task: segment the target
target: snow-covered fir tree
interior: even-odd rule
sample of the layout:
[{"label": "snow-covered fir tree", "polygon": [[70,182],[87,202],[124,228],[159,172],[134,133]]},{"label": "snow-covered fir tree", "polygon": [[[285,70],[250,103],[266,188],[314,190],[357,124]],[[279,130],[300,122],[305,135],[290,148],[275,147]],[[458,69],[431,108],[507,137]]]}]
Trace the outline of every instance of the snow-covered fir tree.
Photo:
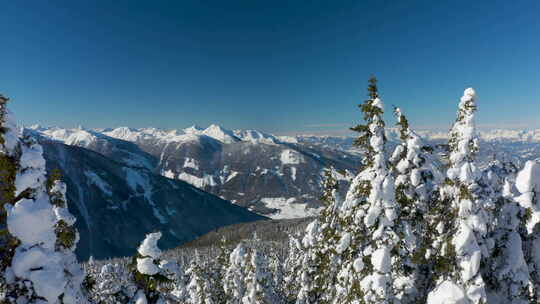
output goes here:
[{"label": "snow-covered fir tree", "polygon": [[90,293],[91,297],[90,298],[92,303],[108,304],[129,303],[134,296],[138,289],[132,279],[132,274],[128,269],[117,263],[107,263],[100,268],[99,272],[94,274],[90,273],[90,275],[94,285]]},{"label": "snow-covered fir tree", "polygon": [[188,297],[188,293],[187,286],[188,282],[187,280],[187,276],[179,265],[176,261],[170,261],[162,259],[159,265],[160,270],[163,275],[168,279],[168,282],[163,282],[160,287],[160,291],[164,299],[168,302],[185,302]]},{"label": "snow-covered fir tree", "polygon": [[423,143],[419,136],[410,128],[408,120],[398,107],[394,112],[397,119],[397,124],[401,142],[396,147],[390,160],[393,165],[396,177],[395,181],[396,191],[396,200],[399,205],[399,221],[396,225],[396,229],[401,237],[395,249],[395,258],[393,262],[392,271],[394,279],[394,290],[396,297],[402,304],[409,303],[421,303],[426,301],[428,287],[433,271],[430,261],[426,256],[427,248],[431,242],[427,218],[430,204],[436,202],[438,194],[438,185],[442,180],[442,175],[432,156],[433,148]]},{"label": "snow-covered fir tree", "polygon": [[395,194],[394,179],[389,168],[389,164],[385,151],[386,138],[384,133],[383,104],[378,94],[376,80],[373,76],[369,81],[368,92],[369,97],[360,107],[364,115],[365,125],[359,125],[351,129],[361,134],[354,143],[363,150],[363,159],[360,173],[356,176],[352,182],[341,211],[340,224],[343,228],[336,250],[341,256],[342,260],[340,272],[338,276],[337,294],[334,303],[393,303],[395,299],[393,288],[394,284],[391,271],[392,252],[399,239],[394,229],[394,222],[398,216],[398,209],[395,200]]},{"label": "snow-covered fir tree", "polygon": [[214,293],[214,303],[227,303],[227,296],[224,289],[224,284],[226,271],[230,264],[229,259],[231,252],[229,248],[228,243],[224,235],[220,241],[219,249],[219,253],[216,259],[215,263],[212,264],[212,270],[209,276]]},{"label": "snow-covered fir tree", "polygon": [[471,88],[467,88],[460,100],[457,118],[449,134],[449,167],[445,184],[442,190],[443,203],[449,203],[451,207],[451,214],[444,214],[447,218],[446,222],[440,222],[437,228],[441,233],[436,245],[439,262],[437,284],[434,290],[429,294],[428,303],[442,303],[450,301],[479,304],[487,303],[486,284],[480,269],[483,259],[487,258],[492,245],[487,238],[488,232],[488,224],[491,219],[489,210],[493,208],[493,201],[483,193],[483,186],[480,180],[480,172],[475,161],[475,156],[478,150],[478,139],[475,128],[474,115],[477,108],[475,101],[475,91]]},{"label": "snow-covered fir tree", "polygon": [[282,256],[276,251],[272,250],[269,257],[269,265],[272,275],[272,288],[277,296],[283,304],[286,298],[285,293],[285,287],[286,289],[284,278],[285,280],[285,273],[284,260]]},{"label": "snow-covered fir tree", "polygon": [[540,303],[540,224],[540,205],[538,193],[540,192],[540,163],[533,161],[528,161],[522,170],[518,172],[515,185],[519,193],[515,198],[521,207],[525,209],[525,214],[522,218],[526,226],[524,250],[525,257],[525,261],[528,267],[530,283],[529,287],[530,303]]},{"label": "snow-covered fir tree", "polygon": [[285,260],[285,269],[284,288],[283,292],[285,297],[288,302],[295,302],[300,288],[300,279],[298,275],[301,271],[302,254],[303,254],[300,240],[296,237],[292,235],[289,235],[288,242],[288,252],[287,256]]},{"label": "snow-covered fir tree", "polygon": [[193,261],[192,259],[191,265],[186,274],[190,277],[190,282],[188,283],[187,288],[189,295],[189,299],[187,302],[191,304],[214,304],[215,295],[213,294],[214,288],[211,284],[210,280],[205,272],[201,266],[202,262],[197,252],[196,257]]},{"label": "snow-covered fir tree", "polygon": [[73,227],[75,218],[68,212],[65,197],[65,184],[54,178],[50,178],[47,184],[45,164],[42,148],[34,139],[25,136],[21,139],[12,114],[7,109],[7,99],[0,95],[0,146],[2,178],[2,204],[5,211],[2,215],[4,233],[7,243],[2,245],[2,281],[0,285],[2,302],[9,303],[86,303],[87,299],[81,287],[84,277],[84,273],[79,265],[73,252],[78,240],[78,234]]},{"label": "snow-covered fir tree", "polygon": [[272,288],[272,276],[270,272],[266,258],[256,249],[250,248],[248,255],[248,261],[246,268],[245,286],[246,288],[244,296],[242,299],[242,304],[263,304],[278,303],[278,299]]},{"label": "snow-covered fir tree", "polygon": [[169,283],[170,281],[165,274],[165,270],[160,268],[161,261],[160,257],[162,253],[157,244],[162,235],[161,232],[156,232],[148,234],[137,250],[137,254],[134,257],[132,267],[132,271],[133,279],[138,288],[138,290],[135,295],[135,302],[139,301],[141,303],[161,303],[163,300],[163,295],[160,289],[161,285]]},{"label": "snow-covered fir tree", "polygon": [[523,249],[525,244],[526,232],[525,224],[526,209],[522,207],[513,199],[513,188],[510,182],[515,176],[515,166],[511,163],[494,160],[489,165],[482,173],[482,179],[485,191],[494,198],[495,204],[493,220],[489,224],[489,236],[493,241],[493,248],[489,257],[484,261],[484,265],[481,270],[486,282],[486,290],[489,304],[500,304],[504,303],[519,304],[529,303],[530,297],[528,288],[530,283],[528,269]]},{"label": "snow-covered fir tree", "polygon": [[318,218],[308,225],[301,243],[303,253],[299,272],[297,276],[300,280],[300,290],[297,297],[296,303],[330,303],[333,297],[334,291],[334,287],[337,274],[338,256],[335,250],[335,246],[339,238],[336,227],[337,223],[336,216],[342,201],[338,191],[338,182],[334,176],[336,172],[334,168],[330,168],[324,170],[323,191],[321,201],[324,207]]},{"label": "snow-covered fir tree", "polygon": [[316,271],[320,262],[316,253],[317,236],[319,235],[319,224],[317,219],[309,224],[301,244],[301,248],[303,253],[298,276],[300,283],[300,289],[297,296],[296,304],[307,304],[316,303],[319,297],[319,296],[316,284],[316,277],[320,274]]},{"label": "snow-covered fir tree", "polygon": [[241,304],[244,296],[246,292],[246,286],[244,280],[246,276],[246,268],[248,263],[249,263],[246,249],[243,243],[239,243],[235,249],[231,253],[229,259],[229,266],[226,270],[225,275],[224,286],[224,290],[227,298],[228,304]]}]

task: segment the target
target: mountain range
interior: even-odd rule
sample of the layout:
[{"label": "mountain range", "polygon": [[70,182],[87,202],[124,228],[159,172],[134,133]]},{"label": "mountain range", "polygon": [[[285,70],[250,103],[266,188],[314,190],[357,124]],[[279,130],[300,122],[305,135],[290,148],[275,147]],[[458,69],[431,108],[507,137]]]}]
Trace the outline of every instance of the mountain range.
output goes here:
[{"label": "mountain range", "polygon": [[[154,128],[72,129],[33,126],[25,129],[27,133],[37,137],[43,145],[49,169],[60,168],[68,185],[68,199],[73,213],[77,216],[81,240],[77,253],[83,258],[93,255],[99,258],[132,254],[136,246],[145,233],[154,230],[164,231],[163,248],[177,246],[221,226],[262,219],[266,216],[275,219],[301,218],[316,215],[320,207],[319,197],[321,193],[323,170],[331,166],[336,168],[334,175],[340,182],[342,191],[346,190],[350,178],[354,176],[361,160],[359,151],[353,146],[354,137],[300,135],[296,136],[278,136],[254,130],[228,130],[216,124],[203,129],[195,126],[181,130],[163,130]],[[540,159],[540,130],[493,130],[480,133],[481,147],[479,156],[481,164],[486,165],[494,158],[513,161],[519,168],[525,160]],[[446,143],[446,133],[432,131],[419,131],[427,143],[437,145]],[[398,134],[390,127],[386,134],[390,142],[397,142]]]},{"label": "mountain range", "polygon": [[212,125],[205,129],[193,127],[182,130],[161,130],[153,128],[140,129],[122,128],[94,130],[32,127],[31,130],[43,137],[72,146],[88,149],[132,167],[144,168],[152,172],[174,180],[180,180],[255,212],[275,219],[298,218],[316,215],[320,206],[319,196],[322,191],[322,183],[323,169],[332,166],[336,167],[335,176],[343,185],[345,191],[347,182],[355,173],[360,160],[358,153],[350,151],[321,142],[313,142],[292,137],[281,137],[253,130],[241,130],[231,131],[216,125]]},{"label": "mountain range", "polygon": [[[77,132],[70,135],[70,145],[42,136],[38,133],[26,131],[37,138],[43,147],[48,171],[59,169],[67,186],[67,197],[70,211],[77,217],[76,226],[81,236],[76,252],[80,259],[86,259],[90,256],[100,259],[119,256],[129,256],[134,254],[138,245],[147,233],[160,230],[163,235],[160,244],[165,248],[172,248],[196,238],[208,232],[223,226],[244,222],[261,220],[265,218],[195,187],[183,181],[170,179],[155,173],[148,168],[155,162],[152,157],[128,142],[102,137],[92,132]],[[76,145],[87,145],[100,153]]]}]

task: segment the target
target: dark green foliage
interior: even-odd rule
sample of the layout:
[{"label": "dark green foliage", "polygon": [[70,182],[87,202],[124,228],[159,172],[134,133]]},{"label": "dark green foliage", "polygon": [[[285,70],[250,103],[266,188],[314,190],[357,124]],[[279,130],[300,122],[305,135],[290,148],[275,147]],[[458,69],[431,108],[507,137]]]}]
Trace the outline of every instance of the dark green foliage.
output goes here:
[{"label": "dark green foliage", "polygon": [[[137,258],[145,258],[138,253],[132,258],[131,264],[128,267],[133,276],[133,280],[136,285],[139,289],[143,290],[146,296],[149,303],[155,303],[159,300],[160,292],[159,287],[166,284],[172,281],[162,274],[158,273],[153,275],[149,275],[140,273],[137,269]],[[154,259],[154,263],[159,266],[158,261]]]},{"label": "dark green foliage", "polygon": [[56,224],[55,231],[57,237],[56,242],[56,249],[67,248],[65,249],[71,248],[75,246],[75,242],[77,239],[77,231],[73,226],[69,226],[65,221],[61,220]]},{"label": "dark green foliage", "polygon": [[55,168],[50,171],[47,176],[46,187],[48,192],[50,192],[55,182],[60,180],[62,179],[62,175],[60,170],[59,168]]},{"label": "dark green foliage", "polygon": [[[360,133],[358,138],[352,143],[356,146],[361,148],[364,152],[364,159],[362,163],[362,168],[372,165],[373,159],[375,153],[369,144],[369,140],[372,135],[369,126],[373,121],[374,116],[380,116],[384,113],[382,109],[373,105],[374,100],[378,97],[377,80],[373,75],[368,82],[368,95],[369,99],[365,100],[363,104],[359,105],[364,117],[363,117],[366,124],[360,124],[354,127],[350,128],[353,131]],[[384,128],[384,122],[379,119],[378,126]]]}]

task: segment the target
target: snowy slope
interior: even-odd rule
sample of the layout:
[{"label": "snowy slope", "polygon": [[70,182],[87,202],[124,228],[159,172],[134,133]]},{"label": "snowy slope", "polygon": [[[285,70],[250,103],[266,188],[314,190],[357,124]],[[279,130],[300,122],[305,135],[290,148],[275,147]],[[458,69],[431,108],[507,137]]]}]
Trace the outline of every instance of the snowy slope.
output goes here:
[{"label": "snowy slope", "polygon": [[[28,132],[69,145],[83,147],[97,152],[114,160],[125,164],[129,166],[145,168],[151,170],[155,168],[157,162],[153,156],[143,151],[136,145],[129,141],[119,140],[95,131],[81,128],[73,129],[64,129],[55,127],[51,128],[44,128],[37,126],[26,128]],[[122,130],[127,133],[130,130]]]}]

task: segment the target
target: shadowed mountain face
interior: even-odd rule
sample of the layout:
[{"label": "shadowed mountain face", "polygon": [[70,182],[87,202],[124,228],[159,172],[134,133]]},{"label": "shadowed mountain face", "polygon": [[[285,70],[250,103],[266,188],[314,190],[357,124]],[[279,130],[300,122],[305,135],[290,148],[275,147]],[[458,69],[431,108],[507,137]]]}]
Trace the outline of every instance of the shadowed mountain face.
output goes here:
[{"label": "shadowed mountain face", "polygon": [[159,245],[165,248],[173,248],[219,227],[236,223],[260,220],[265,218],[194,187],[182,181],[174,180],[158,175],[143,167],[131,167],[100,154],[81,147],[65,145],[59,142],[41,139],[47,164],[48,170],[59,168],[68,187],[67,197],[70,211],[77,217],[77,227],[80,233],[80,239],[77,250],[78,257],[85,260],[91,255],[99,259],[108,257],[133,255],[146,233],[158,230],[164,233]]}]

